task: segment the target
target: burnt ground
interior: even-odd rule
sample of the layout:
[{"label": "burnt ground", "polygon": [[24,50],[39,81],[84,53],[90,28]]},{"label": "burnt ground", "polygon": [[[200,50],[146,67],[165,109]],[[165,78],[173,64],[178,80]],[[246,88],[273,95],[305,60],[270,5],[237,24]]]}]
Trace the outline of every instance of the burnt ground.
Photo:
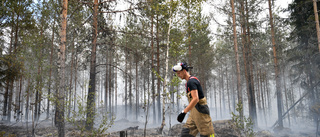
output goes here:
[{"label": "burnt ground", "polygon": [[[132,137],[137,137],[144,136],[144,123],[135,122],[131,122],[126,120],[120,120],[113,123],[112,127],[107,130],[102,134],[91,132],[83,132],[79,129],[74,128],[71,123],[66,123],[66,136],[70,137],[77,136],[96,136],[117,137],[121,136],[120,135],[121,130],[123,134]],[[255,136],[260,137],[316,137],[315,131],[315,127],[307,127],[303,128],[294,128],[290,129],[288,128],[273,130],[272,131],[266,130],[258,130],[255,132]],[[0,137],[4,136],[7,137],[27,137],[32,136],[32,123],[27,124],[22,122],[6,124],[0,122]],[[58,136],[58,130],[53,124],[52,120],[43,120],[36,124],[35,123],[34,136],[37,137],[54,137]],[[238,137],[236,130],[234,130],[231,124],[230,120],[220,120],[218,121],[214,121],[214,125],[216,134],[215,137]],[[171,130],[165,128],[162,134],[158,134],[158,127],[147,127],[146,134],[147,137],[155,137],[176,136],[180,136],[181,129],[184,124],[177,124],[172,126]]]}]

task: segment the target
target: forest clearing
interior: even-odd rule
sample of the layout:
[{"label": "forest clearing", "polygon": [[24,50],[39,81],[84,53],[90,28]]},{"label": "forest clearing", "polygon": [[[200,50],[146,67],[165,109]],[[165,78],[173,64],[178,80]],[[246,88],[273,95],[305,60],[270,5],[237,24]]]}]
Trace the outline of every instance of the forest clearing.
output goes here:
[{"label": "forest clearing", "polygon": [[[319,0],[1,0],[0,6],[0,136],[125,136],[183,136],[186,130],[191,135],[204,135],[249,137],[254,136],[287,137],[315,137],[320,136],[319,125],[320,115],[320,33],[318,12],[320,4]],[[207,128],[211,131],[201,130]]]}]

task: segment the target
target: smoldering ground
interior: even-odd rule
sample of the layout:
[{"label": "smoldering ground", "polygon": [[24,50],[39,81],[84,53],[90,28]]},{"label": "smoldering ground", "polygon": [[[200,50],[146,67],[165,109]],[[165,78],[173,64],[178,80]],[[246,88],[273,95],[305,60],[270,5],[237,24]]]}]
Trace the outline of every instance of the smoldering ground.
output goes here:
[{"label": "smoldering ground", "polygon": [[[146,136],[179,136],[183,125],[176,121],[176,113],[178,112],[172,111],[173,112],[167,111],[166,114],[166,125],[162,133],[158,133],[158,129],[160,126],[160,124],[153,120],[152,107],[149,111],[147,125],[146,122],[146,117],[147,113],[142,108],[137,120],[135,114],[127,114],[127,118],[125,118],[125,113],[124,106],[119,106],[117,113],[113,115],[114,120],[110,117],[108,118],[107,123],[111,123],[110,127],[106,127],[106,130],[100,135],[105,136],[120,136],[121,131],[125,132],[129,136],[144,136],[144,129],[146,123]],[[290,125],[288,119],[284,119],[284,124],[285,128],[281,130],[273,129],[270,128],[274,121],[276,121],[276,118],[272,117],[266,122],[268,123],[262,122],[266,120],[259,118],[259,128],[254,129],[256,136],[277,137],[283,137],[287,136],[294,137],[315,137],[316,135],[315,131],[316,131],[315,123],[303,117],[298,117],[290,121]],[[34,136],[57,136],[58,131],[54,124],[52,117],[47,120],[43,114],[39,121],[32,124],[32,119],[27,122],[19,122],[11,121],[11,123],[5,123],[1,122],[1,135],[6,136],[13,135],[21,137],[32,136],[32,132],[34,131]],[[225,117],[214,117],[215,113],[218,110],[211,109],[211,114],[213,118],[216,135],[217,137],[232,136],[237,136],[237,134],[233,128],[230,121],[231,118],[229,113],[225,112],[220,114]],[[66,122],[66,136],[93,135],[93,134],[85,132],[78,128],[77,128],[76,124],[81,124],[81,120],[80,123],[74,123]],[[103,119],[103,112],[95,116],[95,123],[94,125],[95,129],[99,129],[102,123]],[[110,115],[110,112],[105,114]],[[31,127],[34,125],[34,128]]]}]

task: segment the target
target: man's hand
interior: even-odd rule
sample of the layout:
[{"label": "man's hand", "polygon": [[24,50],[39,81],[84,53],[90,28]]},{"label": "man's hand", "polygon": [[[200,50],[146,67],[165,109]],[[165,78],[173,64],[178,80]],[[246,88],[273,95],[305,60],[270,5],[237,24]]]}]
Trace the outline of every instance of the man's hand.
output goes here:
[{"label": "man's hand", "polygon": [[179,115],[178,114],[177,121],[179,121],[181,123],[183,121],[186,114],[183,110]]}]

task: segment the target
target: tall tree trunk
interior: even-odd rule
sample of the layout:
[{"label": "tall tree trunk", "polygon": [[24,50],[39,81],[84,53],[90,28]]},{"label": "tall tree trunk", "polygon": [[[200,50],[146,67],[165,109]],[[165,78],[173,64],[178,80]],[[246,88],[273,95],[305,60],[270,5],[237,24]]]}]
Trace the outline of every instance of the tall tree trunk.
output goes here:
[{"label": "tall tree trunk", "polygon": [[[283,84],[284,88],[283,86],[284,90],[285,98],[285,105],[286,109],[289,109],[289,103],[288,98],[289,100],[288,91],[286,86],[285,71],[285,67],[283,67],[282,70],[282,76]],[[288,111],[288,118],[287,116],[288,120],[289,127],[291,127],[291,123],[290,114]]]},{"label": "tall tree trunk", "polygon": [[[155,87],[154,83],[155,85],[154,71],[153,73],[154,69],[154,43],[153,39],[154,39],[153,35],[154,35],[153,29],[154,25],[154,20],[153,22],[154,18],[153,20],[154,16],[153,18],[154,15],[152,13],[151,18],[151,70],[152,74],[151,72],[152,83],[151,87],[152,93],[152,100],[153,104],[152,102],[153,107],[152,105],[153,111],[153,122],[155,125],[156,121],[156,110],[155,101],[156,103],[155,98]],[[153,2],[153,0],[151,0],[151,5]]]},{"label": "tall tree trunk", "polygon": [[[42,83],[42,78],[41,74],[42,68],[42,53],[43,43],[42,41],[44,41],[43,32],[43,26],[41,26],[40,31],[40,37],[41,41],[40,41],[39,49],[38,54],[39,52],[38,61],[38,70],[36,78],[37,83],[36,88],[35,105],[34,113],[34,117],[35,121],[38,121],[40,116],[40,111],[41,99]],[[41,18],[41,22],[43,22],[43,18]]]},{"label": "tall tree trunk", "polygon": [[214,96],[214,100],[215,104],[214,102],[215,106],[215,113],[216,111],[215,115],[216,113],[215,118],[217,119],[218,118],[218,114],[217,103],[217,94],[216,90],[217,92],[216,88],[217,90],[216,85],[216,80],[214,77],[213,82]]},{"label": "tall tree trunk", "polygon": [[222,88],[221,91],[222,95],[220,96],[222,97],[220,101],[221,103],[222,101],[222,110],[221,108],[222,112],[222,114],[223,116],[226,112],[226,108],[225,93],[225,89],[224,85],[226,85],[224,83],[225,79],[225,75],[223,71],[223,67],[221,64],[221,84],[222,82],[221,87]]},{"label": "tall tree trunk", "polygon": [[268,0],[269,8],[270,23],[271,29],[271,33],[272,41],[273,51],[274,65],[275,71],[276,87],[277,101],[278,119],[279,127],[282,128],[283,128],[282,110],[282,98],[281,87],[279,72],[278,67],[277,52],[275,40],[275,36],[273,22],[273,16],[272,11],[271,0]]},{"label": "tall tree trunk", "polygon": [[160,76],[160,52],[159,37],[159,22],[158,15],[157,13],[156,26],[157,30],[156,35],[157,51],[157,74],[158,72],[157,81],[157,101],[158,105],[157,103],[158,107],[157,105],[158,109],[158,121],[156,121],[160,123],[161,119],[161,109],[160,94],[161,86],[160,88],[161,82],[161,80],[159,76]]},{"label": "tall tree trunk", "polygon": [[136,75],[135,87],[136,91],[136,120],[138,120],[139,112],[139,91],[138,87],[139,89],[138,83],[139,85],[139,79],[138,75],[139,77],[138,72],[138,57],[137,53],[138,54],[136,50],[135,64],[135,68],[136,72],[135,71]]},{"label": "tall tree trunk", "polygon": [[98,31],[98,18],[97,20],[98,14],[98,0],[94,0],[94,5],[93,12],[94,10],[93,17],[93,37],[91,53],[90,70],[90,75],[88,92],[87,101],[87,111],[86,128],[87,130],[91,130],[93,129],[95,109],[95,95],[96,71],[96,46]]},{"label": "tall tree trunk", "polygon": [[75,52],[74,54],[75,50],[74,52],[75,47],[73,46],[75,46],[74,43],[74,36],[72,39],[72,45],[71,49],[72,47],[71,55],[72,53],[71,57],[71,61],[70,76],[69,90],[69,94],[68,107],[68,118],[70,118],[71,110],[72,104],[71,106],[72,100],[72,90],[73,74],[74,60]]},{"label": "tall tree trunk", "polygon": [[262,74],[263,75],[261,71],[261,67],[259,70],[260,87],[261,97],[262,101],[261,99],[262,103],[263,116],[265,121],[266,127],[267,125],[267,121],[266,110],[265,103],[266,105],[265,101],[266,103],[265,99],[266,100],[265,98],[266,94],[263,94],[267,92],[264,90],[265,88],[264,89],[262,88],[266,86],[263,86],[263,83],[265,79],[263,79],[263,78]]},{"label": "tall tree trunk", "polygon": [[231,101],[230,97],[229,84],[228,72],[227,65],[225,71],[226,69],[226,88],[227,92],[228,104],[229,112],[228,112],[230,115],[231,111]]},{"label": "tall tree trunk", "polygon": [[223,110],[222,103],[222,96],[223,90],[222,86],[223,84],[222,69],[222,64],[221,67],[219,70],[219,81],[221,82],[218,82],[222,84],[219,84],[219,89],[220,93],[219,96],[219,100],[220,102],[219,101],[220,109],[220,118],[222,118],[222,110],[223,112],[222,108]]},{"label": "tall tree trunk", "polygon": [[106,66],[105,75],[106,73],[105,80],[105,84],[104,88],[105,88],[104,100],[105,112],[108,112],[108,97],[109,81],[110,75],[108,69],[109,71],[110,67],[108,64],[109,64],[109,59],[108,61],[109,57],[109,50],[106,50],[106,57],[107,57],[105,61],[106,61]]},{"label": "tall tree trunk", "polygon": [[[112,68],[110,64],[110,66],[108,72],[109,75],[108,80],[109,85],[108,90],[108,102],[109,112],[108,110],[109,114],[110,119],[111,118],[112,110],[112,102],[111,104],[112,100],[112,95],[113,83],[112,81],[113,77],[112,70],[113,66]],[[112,64],[113,64],[113,58],[112,60],[113,55],[113,51],[111,46],[110,51],[110,55],[108,59],[109,59],[109,63]]]},{"label": "tall tree trunk", "polygon": [[[118,90],[118,85],[117,81],[118,77],[117,79],[118,75],[117,77],[118,74],[117,71],[118,73],[117,69],[114,69],[114,73],[115,77],[114,76],[115,80],[115,96],[114,94],[115,101],[114,105],[115,109],[114,108],[114,112],[117,116],[117,103],[118,95],[117,97],[118,92],[117,94]],[[115,60],[115,64],[117,67],[118,63],[118,55],[116,51],[115,55],[116,53]]]},{"label": "tall tree trunk", "polygon": [[52,65],[53,56],[54,38],[55,22],[54,20],[54,24],[52,26],[52,39],[51,39],[52,41],[51,45],[50,60],[49,74],[48,87],[48,91],[47,106],[47,112],[46,119],[50,118],[49,117],[50,105],[51,89],[51,85],[52,69],[53,66]]},{"label": "tall tree trunk", "polygon": [[25,114],[25,118],[26,124],[28,127],[28,122],[27,122],[29,118],[29,105],[30,91],[30,84],[31,86],[30,81],[30,76],[27,81],[28,85],[27,83],[26,96],[26,103]]},{"label": "tall tree trunk", "polygon": [[[23,76],[20,76],[19,85],[19,91],[18,96],[17,109],[16,107],[17,113],[17,121],[20,121],[20,114],[22,113],[21,102],[22,101],[21,98],[22,91],[23,81]],[[23,71],[22,69],[22,73],[23,75]],[[22,118],[21,119],[22,121]]]},{"label": "tall tree trunk", "polygon": [[10,122],[11,120],[11,111],[12,107],[11,109],[12,105],[13,100],[12,102],[13,98],[13,90],[14,80],[11,80],[9,83],[9,94],[7,95],[9,95],[8,110],[7,121]]},{"label": "tall tree trunk", "polygon": [[[169,51],[170,35],[171,25],[172,21],[171,16],[170,16],[169,21],[168,31],[167,36],[166,53],[165,66],[165,75],[163,87],[163,99],[162,104],[163,102],[162,107],[163,105],[162,110],[162,121],[161,126],[159,131],[161,134],[165,125],[165,105],[166,107],[165,103],[167,92],[166,94],[167,90],[166,91],[167,87],[167,83],[168,75],[169,57]],[[171,15],[173,14],[170,12],[171,14],[169,15]],[[171,1],[172,3],[172,0]]]},{"label": "tall tree trunk", "polygon": [[129,58],[129,113],[132,114],[133,112],[132,107],[133,109],[133,100],[132,85],[132,76],[131,78],[132,74],[132,66],[131,68],[132,64],[132,60],[133,59]]},{"label": "tall tree trunk", "polygon": [[318,43],[319,53],[320,51],[320,36],[319,21],[318,13],[317,4],[317,0],[313,0],[313,5],[315,17],[316,26],[317,36]]},{"label": "tall tree trunk", "polygon": [[4,101],[3,105],[4,103],[3,108],[3,116],[6,120],[7,118],[8,114],[7,116],[8,108],[7,110],[8,106],[9,92],[9,80],[6,80],[6,83],[4,97]]},{"label": "tall tree trunk", "polygon": [[[128,100],[127,102],[128,98],[128,91],[127,93],[128,89],[128,85],[127,87],[128,83],[128,75],[127,73],[123,74],[125,75],[125,117],[127,120],[127,112],[128,114],[127,110],[128,111],[127,109],[128,107],[127,108],[128,104],[127,106],[128,102],[127,104]],[[128,52],[127,45],[127,41],[126,41],[125,56],[125,72],[128,72]]]},{"label": "tall tree trunk", "polygon": [[59,77],[60,81],[59,84],[59,88],[57,96],[58,96],[56,104],[57,107],[56,108],[57,124],[59,137],[63,137],[65,136],[65,132],[64,113],[64,108],[65,88],[65,60],[66,54],[65,56],[66,42],[66,36],[67,18],[68,0],[63,0],[62,5],[61,24],[60,39],[61,37],[60,48],[60,49],[58,53],[58,63]]},{"label": "tall tree trunk", "polygon": [[253,71],[253,63],[252,59],[253,59],[252,55],[251,44],[250,32],[249,19],[248,4],[247,0],[245,0],[246,10],[246,24],[247,30],[248,44],[247,42],[248,50],[248,56],[247,62],[248,60],[249,76],[249,102],[249,116],[252,118],[254,126],[258,127],[257,114],[256,109],[255,92],[254,84]]},{"label": "tall tree trunk", "polygon": [[77,73],[78,63],[78,59],[76,55],[75,57],[75,79],[74,80],[75,88],[74,92],[75,90],[74,94],[73,107],[73,111],[77,110],[76,109],[77,95],[77,77],[78,77]]},{"label": "tall tree trunk", "polygon": [[[260,74],[258,69],[256,75],[257,89],[256,87],[257,95],[256,93],[257,101],[258,109],[261,113],[262,109],[262,103],[261,96],[262,98],[261,93],[263,91],[260,91],[260,81],[259,76]],[[258,65],[258,63],[255,64]]]}]

